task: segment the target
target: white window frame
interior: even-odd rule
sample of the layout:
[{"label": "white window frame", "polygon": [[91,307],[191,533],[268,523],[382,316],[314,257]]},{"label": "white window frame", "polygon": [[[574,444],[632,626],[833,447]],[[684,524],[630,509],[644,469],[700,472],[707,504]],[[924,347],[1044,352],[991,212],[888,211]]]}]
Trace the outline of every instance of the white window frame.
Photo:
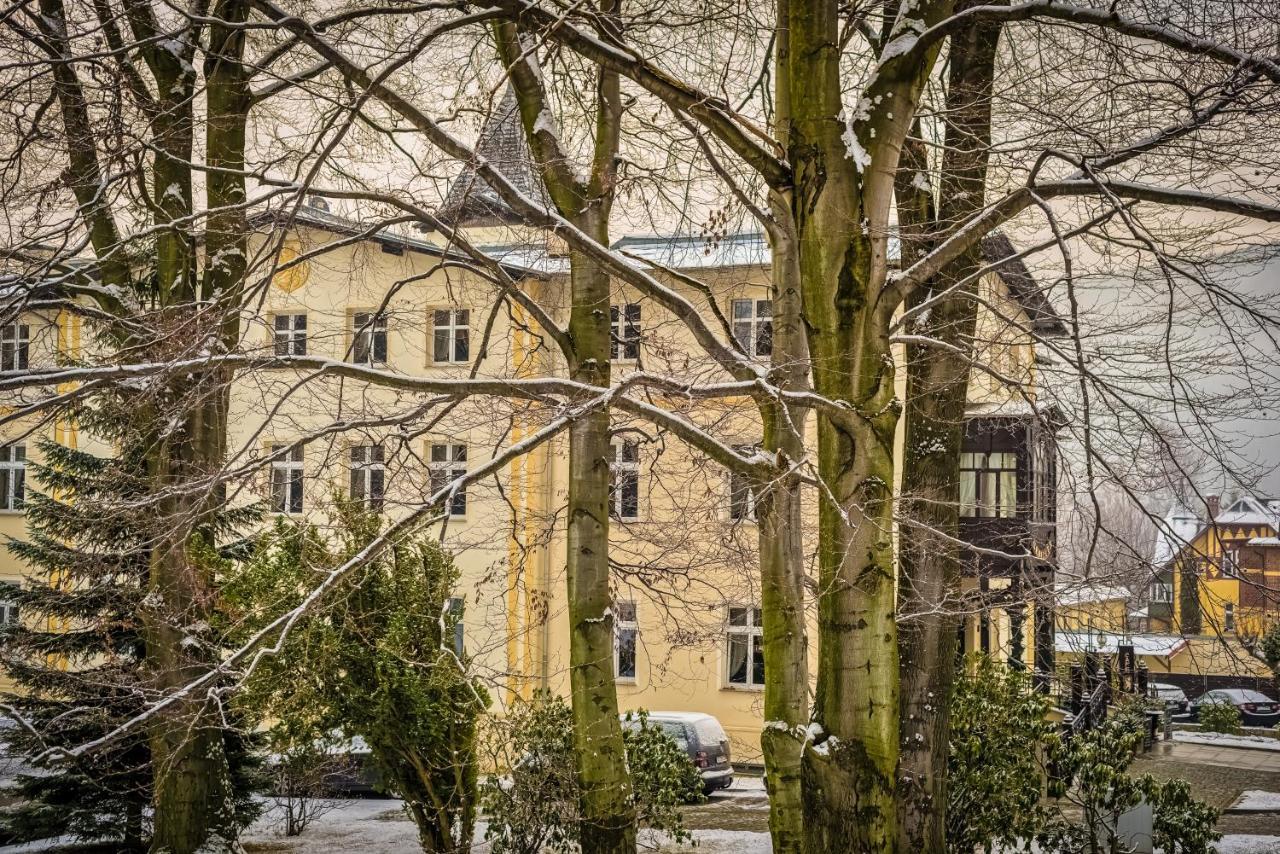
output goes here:
[{"label": "white window frame", "polygon": [[[995,451],[991,452],[962,452],[960,457],[959,478],[960,495],[959,515],[964,518],[1018,518],[1018,464],[1016,451]],[[993,501],[993,492],[999,497]]]},{"label": "white window frame", "polygon": [[[432,310],[432,364],[467,364],[470,360],[470,341],[469,308],[441,308]],[[460,342],[465,351],[459,355],[458,348]],[[445,346],[443,355],[440,347],[442,340]]]},{"label": "white window frame", "polygon": [[[389,354],[387,333],[388,327],[386,312],[375,312],[371,310],[352,311],[350,328],[351,340],[351,361],[356,364],[382,365],[387,363]],[[378,358],[379,342],[381,346],[381,358]]]},{"label": "white window frame", "polygon": [[385,451],[382,443],[372,443],[352,446],[349,455],[349,496],[374,512],[381,511],[385,503],[386,479]]},{"label": "white window frame", "polygon": [[[763,690],[764,680],[756,681],[754,677],[754,663],[757,650],[763,654],[762,610],[759,606],[745,605],[729,605],[726,609],[725,640],[725,661],[724,680],[727,687],[736,689],[753,690]],[[746,654],[743,680],[735,680],[732,651],[735,640],[745,645]],[[735,623],[735,612],[740,612],[742,621]]]},{"label": "white window frame", "polygon": [[[270,447],[273,457],[271,461],[270,494],[272,512],[283,515],[297,515],[305,512],[305,461],[304,450],[301,445],[291,446],[285,443],[275,443]],[[282,499],[277,501],[278,496]]]},{"label": "white window frame", "polygon": [[732,299],[730,306],[730,319],[735,338],[746,353],[753,357],[769,357],[772,351],[772,299]]},{"label": "white window frame", "polygon": [[1172,604],[1173,600],[1173,584],[1169,582],[1156,581],[1152,583],[1151,592],[1151,602],[1161,604]]},{"label": "white window frame", "polygon": [[18,623],[20,616],[20,609],[18,604],[7,600],[0,600],[0,626],[5,626]]},{"label": "white window frame", "polygon": [[30,328],[28,324],[16,323],[11,323],[0,326],[0,370],[9,371],[28,369],[29,364],[30,338]]},{"label": "white window frame", "polygon": [[[614,666],[615,682],[632,683],[636,682],[638,667],[638,637],[639,629],[637,615],[637,607],[634,601],[614,602]],[[622,670],[623,637],[629,637],[630,641],[631,671],[630,675],[623,675]]]},{"label": "white window frame", "polygon": [[1234,603],[1228,602],[1224,604],[1223,617],[1223,632],[1230,632],[1235,631],[1236,625],[1235,608]]},{"label": "white window frame", "polygon": [[1238,577],[1240,574],[1240,549],[1236,547],[1223,548],[1220,570],[1223,576],[1230,577]]},{"label": "white window frame", "polygon": [[642,322],[642,309],[640,303],[625,303],[610,305],[610,351],[612,361],[630,362],[638,360],[640,353]]},{"label": "white window frame", "polygon": [[275,356],[305,356],[307,351],[308,317],[305,312],[287,313],[275,313],[272,318],[272,327]]},{"label": "white window frame", "polygon": [[27,464],[26,455],[26,446],[21,443],[0,445],[0,470],[5,475],[0,486],[0,512],[22,512],[25,505],[25,485]]},{"label": "white window frame", "polygon": [[[467,472],[468,446],[464,443],[440,441],[429,443],[427,448],[429,493],[433,495],[453,481],[465,476]],[[452,518],[463,518],[467,515],[468,499],[466,484],[462,484],[447,500],[448,515]]]},{"label": "white window frame", "polygon": [[[640,486],[639,444],[630,440],[611,444],[609,499],[609,512],[611,518],[622,521],[633,521],[640,518]],[[628,494],[633,496],[634,512],[629,515],[625,513],[628,502]]]}]

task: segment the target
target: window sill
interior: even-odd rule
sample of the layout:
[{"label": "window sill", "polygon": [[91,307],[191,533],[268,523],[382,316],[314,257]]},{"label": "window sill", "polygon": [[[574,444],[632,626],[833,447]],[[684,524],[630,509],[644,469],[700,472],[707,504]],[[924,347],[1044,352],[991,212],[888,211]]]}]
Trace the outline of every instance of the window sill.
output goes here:
[{"label": "window sill", "polygon": [[615,683],[619,685],[635,687],[637,684],[637,679],[634,677],[615,677]]},{"label": "window sill", "polygon": [[721,686],[721,691],[727,691],[751,693],[761,693],[765,690],[765,685],[742,685],[729,683]]},{"label": "window sill", "polygon": [[20,516],[25,515],[25,508],[0,508],[0,516]]}]

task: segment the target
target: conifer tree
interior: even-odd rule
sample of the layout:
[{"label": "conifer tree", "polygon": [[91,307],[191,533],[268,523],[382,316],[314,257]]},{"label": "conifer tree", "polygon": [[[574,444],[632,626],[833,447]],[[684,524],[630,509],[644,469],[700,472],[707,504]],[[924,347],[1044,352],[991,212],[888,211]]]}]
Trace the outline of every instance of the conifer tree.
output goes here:
[{"label": "conifer tree", "polygon": [[[22,619],[0,635],[0,662],[18,687],[4,699],[35,731],[15,726],[10,740],[13,751],[35,757],[50,747],[74,748],[100,737],[141,712],[156,696],[145,666],[146,640],[140,613],[146,606],[146,589],[156,515],[146,511],[150,486],[145,451],[155,436],[148,407],[138,405],[136,390],[120,389],[98,395],[72,413],[81,431],[116,451],[104,456],[45,440],[38,441],[40,459],[29,463],[35,487],[26,495],[27,538],[9,540],[6,548],[30,569],[22,585],[6,584],[1,594],[18,605]],[[116,851],[144,850],[149,843],[155,772],[146,728],[139,728],[74,761],[56,760],[18,777],[7,793],[17,804],[3,818],[4,835],[18,842],[66,835]],[[257,773],[243,734],[229,728],[225,742],[236,794],[231,805],[243,825],[256,814],[249,795]],[[254,509],[221,512],[211,524],[210,542],[226,537],[256,514]],[[192,643],[214,643],[196,632]]]}]

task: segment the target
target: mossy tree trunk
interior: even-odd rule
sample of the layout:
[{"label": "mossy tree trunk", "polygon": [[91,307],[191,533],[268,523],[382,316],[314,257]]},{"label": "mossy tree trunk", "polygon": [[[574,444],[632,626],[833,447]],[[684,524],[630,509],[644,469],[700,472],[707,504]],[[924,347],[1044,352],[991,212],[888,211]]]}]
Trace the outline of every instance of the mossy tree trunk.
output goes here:
[{"label": "mossy tree trunk", "polygon": [[[580,844],[584,854],[632,854],[636,849],[636,822],[620,721],[613,663],[615,636],[609,557],[612,452],[609,409],[600,406],[569,425],[569,489],[567,515],[567,589],[570,630],[570,680],[575,755],[580,792]],[[525,134],[556,211],[597,243],[608,246],[622,109],[618,74],[601,69],[595,84],[595,138],[590,173],[584,180],[576,175],[552,123],[535,52],[522,40],[514,24],[496,26],[499,51],[515,89]],[[570,311],[566,357],[571,378],[605,392],[611,385],[611,279],[599,263],[580,251],[570,252]],[[618,14],[618,3],[607,0],[599,8],[605,18]]]},{"label": "mossy tree trunk", "polygon": [[[802,406],[762,405],[763,448],[776,459],[778,474],[770,483],[757,485],[757,515],[765,668],[764,715],[766,722],[761,738],[770,811],[770,831],[774,854],[799,854],[803,849],[802,758],[809,720],[809,663],[803,511],[801,478],[794,468],[807,454],[804,434],[808,413]],[[804,329],[797,240],[789,192],[770,192],[769,231],[772,260],[772,380],[782,389],[802,389],[808,385],[808,352]],[[780,60],[775,81],[775,133],[784,139],[789,121],[787,63]],[[779,1],[776,29],[780,36],[787,32],[788,0]],[[789,46],[780,37],[775,50],[785,52]]]},{"label": "mossy tree trunk", "polygon": [[[976,333],[978,277],[984,259],[977,243],[939,275],[933,288],[915,294],[909,304],[922,310],[908,321],[907,378],[901,512],[906,521],[900,528],[901,702],[900,849],[931,854],[946,854],[946,778],[949,738],[949,700],[955,675],[957,632],[963,620],[958,604],[962,559],[959,538],[959,458],[965,431],[965,415]],[[902,229],[904,262],[909,264],[983,208],[991,137],[991,105],[1000,23],[970,23],[951,39],[946,96],[945,140],[938,200],[916,176],[929,174],[922,142],[909,145],[898,182],[899,218]],[[923,306],[924,299],[952,288],[950,297],[934,305]]]},{"label": "mossy tree trunk", "polygon": [[[155,44],[143,51],[160,97],[152,125],[155,142],[152,193],[154,215],[161,228],[156,241],[156,276],[162,304],[173,309],[164,320],[174,325],[173,356],[223,352],[235,345],[238,332],[238,303],[246,272],[248,228],[245,222],[243,164],[249,93],[243,55],[247,4],[234,0],[220,0],[213,7],[205,69],[207,85],[206,149],[210,170],[206,183],[208,227],[204,246],[208,261],[201,277],[194,234],[180,223],[193,211],[191,167],[195,124],[192,104],[197,79],[193,61],[198,30],[190,29],[172,50]],[[184,413],[180,425],[156,446],[151,463],[157,487],[177,487],[158,509],[166,532],[153,553],[148,606],[143,613],[157,690],[171,693],[216,666],[217,648],[205,636],[216,598],[213,569],[191,545],[213,537],[212,519],[223,495],[179,488],[216,474],[225,456],[230,374],[210,374],[199,380],[174,378],[170,390],[171,400]],[[153,850],[179,854],[234,845],[237,829],[221,712],[207,697],[195,694],[170,706],[153,728],[152,745],[156,776]],[[135,3],[129,17],[136,37],[160,32],[148,6]]]},{"label": "mossy tree trunk", "polygon": [[[819,654],[814,712],[815,734],[803,757],[805,841],[807,851],[889,852],[898,845],[896,781],[899,756],[899,655],[895,603],[895,568],[892,550],[894,465],[893,444],[898,415],[889,329],[897,300],[886,287],[889,216],[899,153],[936,50],[909,61],[888,50],[852,121],[845,122],[840,74],[841,28],[837,1],[823,0],[789,7],[786,51],[777,55],[786,64],[790,90],[786,151],[793,174],[792,206],[799,243],[799,274],[815,391],[849,406],[847,416],[826,409],[818,413],[819,524],[818,587]],[[886,28],[885,45],[935,23],[950,12],[949,3],[923,3],[901,11]]]}]

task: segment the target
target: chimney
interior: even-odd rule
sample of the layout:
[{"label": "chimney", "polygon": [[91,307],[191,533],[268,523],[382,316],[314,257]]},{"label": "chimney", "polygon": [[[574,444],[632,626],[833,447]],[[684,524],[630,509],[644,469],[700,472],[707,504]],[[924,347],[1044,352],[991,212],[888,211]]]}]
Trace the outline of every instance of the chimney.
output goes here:
[{"label": "chimney", "polygon": [[1205,500],[1209,515],[1209,521],[1215,520],[1219,514],[1220,510],[1220,494],[1207,494]]}]

